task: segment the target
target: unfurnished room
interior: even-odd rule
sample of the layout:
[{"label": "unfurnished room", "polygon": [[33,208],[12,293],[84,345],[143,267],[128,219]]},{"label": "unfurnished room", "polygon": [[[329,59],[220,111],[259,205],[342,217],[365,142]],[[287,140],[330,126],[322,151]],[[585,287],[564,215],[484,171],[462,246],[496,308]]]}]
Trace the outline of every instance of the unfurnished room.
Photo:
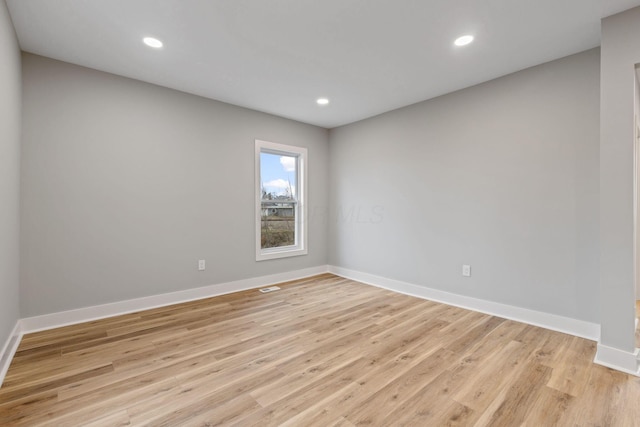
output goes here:
[{"label": "unfurnished room", "polygon": [[640,0],[321,0],[0,0],[0,426],[640,426]]}]

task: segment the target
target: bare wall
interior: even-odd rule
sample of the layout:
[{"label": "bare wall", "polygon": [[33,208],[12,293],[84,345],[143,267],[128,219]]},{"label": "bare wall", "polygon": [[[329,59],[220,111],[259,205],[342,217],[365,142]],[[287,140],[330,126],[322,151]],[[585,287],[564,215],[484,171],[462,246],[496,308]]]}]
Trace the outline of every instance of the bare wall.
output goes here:
[{"label": "bare wall", "polygon": [[602,20],[601,105],[600,187],[601,191],[600,213],[601,255],[601,344],[624,351],[633,356],[635,349],[635,289],[634,285],[636,262],[634,255],[634,127],[635,66],[640,60],[640,6]]},{"label": "bare wall", "polygon": [[[635,87],[634,100],[634,117],[635,153],[635,190],[636,194],[635,201],[635,212],[634,216],[635,226],[635,240],[634,244],[635,256],[635,261],[636,265],[640,265],[639,259],[640,257],[640,227],[638,227],[638,221],[640,210],[640,197],[636,197],[640,188],[640,174],[639,170],[640,166],[640,151],[639,147],[640,141],[640,68],[636,65]],[[635,299],[640,299],[640,268],[635,268]]]},{"label": "bare wall", "polygon": [[19,177],[20,155],[21,78],[20,52],[14,30],[4,0],[0,0],[0,351],[7,340],[19,317],[19,197],[20,184]]},{"label": "bare wall", "polygon": [[[25,317],[300,269],[327,264],[326,210],[327,206],[328,131],[324,129],[29,54],[23,54],[24,101],[22,178],[23,182],[22,285],[22,313]],[[254,138],[309,148],[309,255],[293,258],[256,262],[254,244]],[[197,271],[197,259],[207,260],[207,270]]]},{"label": "bare wall", "polygon": [[[598,246],[599,50],[595,49],[509,75],[480,85],[330,131],[330,203],[331,209],[329,263],[342,267],[455,293],[583,320],[599,323]],[[472,277],[461,277],[462,264],[471,264]]]}]

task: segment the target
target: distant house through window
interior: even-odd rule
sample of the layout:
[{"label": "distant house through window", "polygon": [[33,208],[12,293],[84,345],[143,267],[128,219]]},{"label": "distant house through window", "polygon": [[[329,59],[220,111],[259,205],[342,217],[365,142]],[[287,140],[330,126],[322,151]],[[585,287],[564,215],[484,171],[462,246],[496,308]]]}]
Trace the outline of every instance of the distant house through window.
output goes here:
[{"label": "distant house through window", "polygon": [[307,152],[305,148],[291,146],[256,140],[255,145],[256,203],[256,261],[307,254],[306,229],[306,172]]}]

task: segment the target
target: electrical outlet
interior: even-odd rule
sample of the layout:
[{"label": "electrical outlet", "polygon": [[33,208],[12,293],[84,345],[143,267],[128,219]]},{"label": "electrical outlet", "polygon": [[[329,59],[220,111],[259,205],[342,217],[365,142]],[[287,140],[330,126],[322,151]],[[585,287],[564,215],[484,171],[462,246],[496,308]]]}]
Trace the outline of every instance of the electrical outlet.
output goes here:
[{"label": "electrical outlet", "polygon": [[471,275],[471,266],[469,265],[463,265],[462,268],[462,275],[466,277],[470,277]]},{"label": "electrical outlet", "polygon": [[198,263],[198,270],[200,271],[204,271],[206,267],[205,260],[199,260]]}]

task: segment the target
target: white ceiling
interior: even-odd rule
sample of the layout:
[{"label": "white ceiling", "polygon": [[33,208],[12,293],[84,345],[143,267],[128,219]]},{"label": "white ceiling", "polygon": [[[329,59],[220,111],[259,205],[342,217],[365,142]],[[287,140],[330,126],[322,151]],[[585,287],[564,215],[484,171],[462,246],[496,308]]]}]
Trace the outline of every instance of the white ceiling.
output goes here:
[{"label": "white ceiling", "polygon": [[[21,48],[25,51],[124,76],[328,128],[352,122],[479,83],[522,69],[600,45],[600,18],[640,5],[640,0],[137,0],[7,0]],[[453,39],[467,33],[475,35],[477,41],[466,47],[454,47]],[[155,36],[166,44],[159,50],[153,50],[140,42],[144,36]],[[321,96],[327,96],[332,102],[322,108],[314,101]]]}]

